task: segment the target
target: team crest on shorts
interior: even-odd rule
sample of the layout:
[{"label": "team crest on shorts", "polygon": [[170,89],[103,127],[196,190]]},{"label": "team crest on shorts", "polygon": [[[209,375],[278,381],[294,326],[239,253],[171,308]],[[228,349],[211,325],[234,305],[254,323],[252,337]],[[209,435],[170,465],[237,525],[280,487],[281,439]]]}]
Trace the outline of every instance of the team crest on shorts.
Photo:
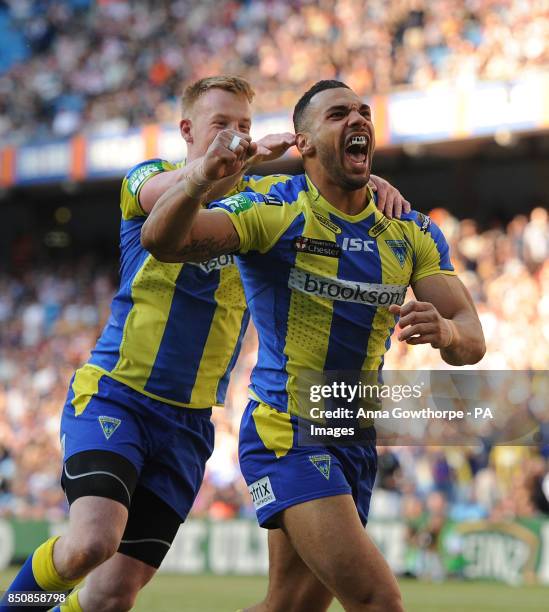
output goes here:
[{"label": "team crest on shorts", "polygon": [[323,455],[319,455],[309,456],[309,458],[312,463],[325,478],[329,480],[331,464],[331,455],[325,454]]},{"label": "team crest on shorts", "polygon": [[248,487],[255,509],[257,510],[268,504],[273,503],[276,499],[268,476],[258,480],[250,485]]},{"label": "team crest on shorts", "polygon": [[121,420],[113,417],[105,416],[99,416],[98,419],[99,422],[106,439],[109,440],[110,438],[119,426],[121,424]]}]

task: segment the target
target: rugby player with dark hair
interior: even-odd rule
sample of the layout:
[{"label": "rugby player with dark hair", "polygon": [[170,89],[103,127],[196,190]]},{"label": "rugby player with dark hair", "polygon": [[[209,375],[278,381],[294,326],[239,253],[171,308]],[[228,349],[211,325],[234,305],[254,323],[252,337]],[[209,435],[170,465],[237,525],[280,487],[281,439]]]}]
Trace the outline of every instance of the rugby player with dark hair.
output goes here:
[{"label": "rugby player with dark hair", "polygon": [[[154,253],[164,253],[161,228],[176,210],[180,242],[169,253],[170,260],[193,261],[226,253],[236,253],[248,304],[259,336],[258,361],[251,376],[250,400],[242,419],[239,449],[240,466],[252,496],[260,525],[271,530],[269,539],[271,564],[270,585],[266,599],[252,610],[326,610],[334,595],[350,611],[401,612],[403,608],[398,585],[382,555],[364,530],[376,471],[375,431],[363,431],[366,441],[344,445],[310,446],[298,444],[298,416],[306,409],[298,392],[300,380],[311,371],[320,375],[331,370],[378,374],[399,316],[399,342],[432,345],[449,365],[478,363],[485,351],[483,332],[470,295],[453,270],[445,237],[426,215],[413,211],[391,221],[380,215],[368,184],[376,142],[370,106],[341,81],[321,81],[304,95],[295,107],[296,145],[302,157],[305,175],[266,178],[268,190],[247,191],[211,204],[207,211],[202,208],[209,190],[236,168],[231,149],[209,150],[191,178],[192,190],[183,185],[171,188],[161,198],[141,231],[145,245]],[[412,286],[416,299],[404,303],[407,287]],[[348,247],[356,243],[364,247],[357,250]]]}]

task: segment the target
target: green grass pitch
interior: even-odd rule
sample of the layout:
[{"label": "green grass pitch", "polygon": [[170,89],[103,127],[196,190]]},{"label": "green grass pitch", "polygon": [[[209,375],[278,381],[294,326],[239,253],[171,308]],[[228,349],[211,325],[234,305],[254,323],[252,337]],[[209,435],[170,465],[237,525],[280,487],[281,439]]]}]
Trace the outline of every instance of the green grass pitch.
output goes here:
[{"label": "green grass pitch", "polygon": [[[181,576],[160,574],[140,594],[134,610],[140,612],[234,612],[239,608],[258,602],[266,591],[266,579],[261,577],[205,576]],[[400,580],[406,612],[541,612],[546,609],[549,598],[549,587],[536,586],[522,587],[512,587],[494,583],[448,582],[434,584],[407,580]],[[6,587],[14,573],[14,569],[0,574],[0,590]],[[342,611],[338,604],[333,604],[329,612]]]}]

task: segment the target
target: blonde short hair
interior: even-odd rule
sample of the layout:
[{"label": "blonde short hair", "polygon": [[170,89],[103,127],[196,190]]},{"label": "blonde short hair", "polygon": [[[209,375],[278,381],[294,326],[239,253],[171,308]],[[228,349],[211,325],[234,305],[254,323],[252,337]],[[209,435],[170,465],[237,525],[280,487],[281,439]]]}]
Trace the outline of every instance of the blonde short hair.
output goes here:
[{"label": "blonde short hair", "polygon": [[181,109],[183,115],[188,114],[197,100],[208,91],[215,88],[230,92],[239,95],[244,95],[250,104],[256,94],[248,81],[240,77],[234,76],[214,76],[203,78],[188,85],[184,90],[181,99]]}]

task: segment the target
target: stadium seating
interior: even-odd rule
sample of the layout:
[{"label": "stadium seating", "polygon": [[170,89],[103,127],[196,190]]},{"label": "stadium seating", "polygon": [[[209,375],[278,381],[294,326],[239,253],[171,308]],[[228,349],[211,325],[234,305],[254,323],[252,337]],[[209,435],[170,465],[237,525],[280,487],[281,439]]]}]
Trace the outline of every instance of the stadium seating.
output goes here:
[{"label": "stadium seating", "polygon": [[178,108],[177,102],[183,82],[214,74],[231,73],[247,77],[257,89],[256,112],[278,112],[292,108],[297,93],[319,77],[343,79],[360,94],[384,93],[402,87],[421,89],[443,80],[466,85],[481,79],[509,81],[526,71],[546,68],[549,61],[549,20],[542,1],[494,0],[480,2],[451,0],[377,0],[285,1],[279,0],[245,2],[213,1],[201,2],[199,11],[189,0],[105,1],[73,0],[69,2],[4,2],[0,17],[0,32],[3,42],[0,58],[0,138],[16,143],[45,136],[67,136],[79,130],[112,132],[148,122],[173,124]]}]

